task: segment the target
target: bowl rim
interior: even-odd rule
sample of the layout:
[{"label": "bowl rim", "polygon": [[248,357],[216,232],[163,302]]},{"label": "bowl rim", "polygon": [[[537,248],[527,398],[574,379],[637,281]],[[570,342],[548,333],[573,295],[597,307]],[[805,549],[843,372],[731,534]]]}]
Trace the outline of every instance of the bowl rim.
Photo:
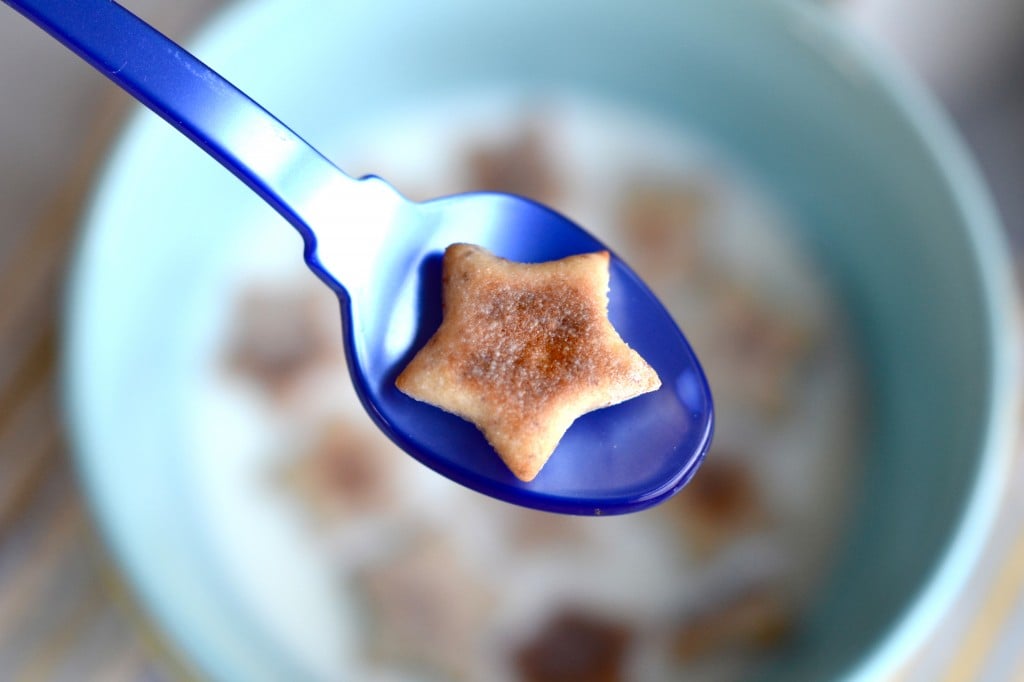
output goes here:
[{"label": "bowl rim", "polygon": [[990,406],[982,434],[974,479],[963,512],[936,565],[887,632],[880,634],[864,658],[855,663],[844,677],[849,682],[871,682],[891,676],[917,652],[962,591],[977,564],[997,518],[1020,430],[1016,421],[1024,403],[1022,336],[1020,296],[1004,228],[979,168],[945,109],[909,67],[888,47],[841,23],[836,11],[797,0],[778,0],[777,4],[790,14],[790,19],[826,38],[818,48],[832,51],[865,67],[863,73],[911,126],[912,133],[946,181],[954,204],[960,209],[964,231],[977,262],[991,362],[987,399]]}]

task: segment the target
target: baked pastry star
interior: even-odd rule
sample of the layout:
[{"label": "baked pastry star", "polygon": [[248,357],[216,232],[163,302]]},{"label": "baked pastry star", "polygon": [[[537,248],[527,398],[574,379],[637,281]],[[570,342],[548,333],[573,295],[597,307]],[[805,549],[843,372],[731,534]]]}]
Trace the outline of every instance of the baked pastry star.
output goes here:
[{"label": "baked pastry star", "polygon": [[454,244],[443,254],[443,320],[438,330],[398,377],[395,385],[407,395],[465,418],[477,426],[515,476],[526,482],[533,480],[573,421],[584,413],[621,402],[661,387],[657,373],[620,338],[608,319],[609,253],[604,251],[535,264],[510,262],[474,245]]}]

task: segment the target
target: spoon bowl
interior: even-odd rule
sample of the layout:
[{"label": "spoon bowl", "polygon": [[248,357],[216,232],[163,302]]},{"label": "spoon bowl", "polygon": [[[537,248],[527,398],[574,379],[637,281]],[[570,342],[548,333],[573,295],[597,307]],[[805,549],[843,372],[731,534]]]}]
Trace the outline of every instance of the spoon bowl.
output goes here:
[{"label": "spoon bowl", "polygon": [[3,0],[73,50],[203,148],[284,216],[303,235],[305,263],[339,295],[344,345],[355,389],[372,419],[400,447],[437,472],[468,487],[508,502],[555,512],[599,515],[637,511],[668,498],[688,482],[709,448],[713,421],[711,395],[704,374],[686,339],[656,297],[614,252],[610,264],[609,318],[619,333],[657,372],[663,384],[659,391],[581,417],[568,431],[543,472],[531,483],[520,482],[505,468],[475,425],[401,394],[394,385],[396,375],[436,329],[441,320],[440,255],[453,242],[473,243],[512,261],[540,262],[608,248],[563,216],[525,198],[495,193],[470,193],[419,203],[407,200],[381,178],[352,179],[292,131],[200,61],[117,4],[108,0]]},{"label": "spoon bowl", "polygon": [[[498,499],[551,511],[598,515],[638,510],[662,500],[677,491],[695,472],[711,439],[711,398],[701,369],[681,332],[659,301],[623,261],[613,254],[610,265],[609,317],[623,339],[654,367],[663,381],[663,389],[581,417],[572,426],[539,476],[528,485],[518,481],[492,451],[477,428],[467,421],[405,396],[393,385],[396,376],[441,323],[441,253],[452,242],[472,242],[506,258],[521,262],[541,262],[608,248],[565,217],[532,201],[505,194],[472,192],[418,204],[405,203],[399,211],[414,214],[396,220],[390,248],[377,250],[378,258],[359,273],[360,286],[335,287],[343,303],[346,350],[357,392],[372,417],[402,449],[447,477]],[[317,259],[330,273],[345,269],[350,235],[334,239],[321,233]],[[410,234],[408,224],[419,225],[420,233]]]}]

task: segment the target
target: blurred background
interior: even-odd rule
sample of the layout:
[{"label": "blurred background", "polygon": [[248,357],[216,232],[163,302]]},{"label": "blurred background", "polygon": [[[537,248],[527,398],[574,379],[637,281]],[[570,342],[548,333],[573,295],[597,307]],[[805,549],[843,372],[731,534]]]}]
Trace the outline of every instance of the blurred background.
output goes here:
[{"label": "blurred background", "polygon": [[[102,549],[71,468],[59,387],[59,349],[68,260],[74,250],[78,220],[95,175],[130,108],[128,98],[6,7],[0,10],[0,152],[0,680],[174,680],[189,674],[143,617]],[[941,100],[976,157],[994,195],[1017,263],[1024,264],[1024,2],[1019,0],[837,0],[825,4],[855,28],[909,64]],[[979,566],[940,629],[926,640],[895,679],[905,680],[1024,680],[1024,657],[1018,644],[1024,640],[1024,496],[1007,495]],[[178,41],[185,41],[202,21],[227,2],[220,0],[133,0],[123,3]],[[1009,490],[1024,487],[1024,447],[1018,446]],[[771,613],[745,635],[755,639],[771,635],[778,622]],[[496,174],[486,158],[477,160],[477,174],[486,179]]]}]

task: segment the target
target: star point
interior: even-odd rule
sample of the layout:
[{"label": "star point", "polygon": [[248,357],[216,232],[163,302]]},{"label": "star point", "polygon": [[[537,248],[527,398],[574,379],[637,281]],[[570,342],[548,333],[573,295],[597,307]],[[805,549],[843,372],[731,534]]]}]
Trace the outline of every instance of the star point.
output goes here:
[{"label": "star point", "polygon": [[543,263],[516,263],[496,256],[476,245],[454,244],[446,250],[443,263],[443,320],[438,330],[398,377],[395,384],[406,394],[473,422],[516,477],[527,483],[536,476],[576,418],[597,408],[608,407],[661,387],[657,373],[623,341],[607,318],[610,255],[606,251],[577,255]]}]

